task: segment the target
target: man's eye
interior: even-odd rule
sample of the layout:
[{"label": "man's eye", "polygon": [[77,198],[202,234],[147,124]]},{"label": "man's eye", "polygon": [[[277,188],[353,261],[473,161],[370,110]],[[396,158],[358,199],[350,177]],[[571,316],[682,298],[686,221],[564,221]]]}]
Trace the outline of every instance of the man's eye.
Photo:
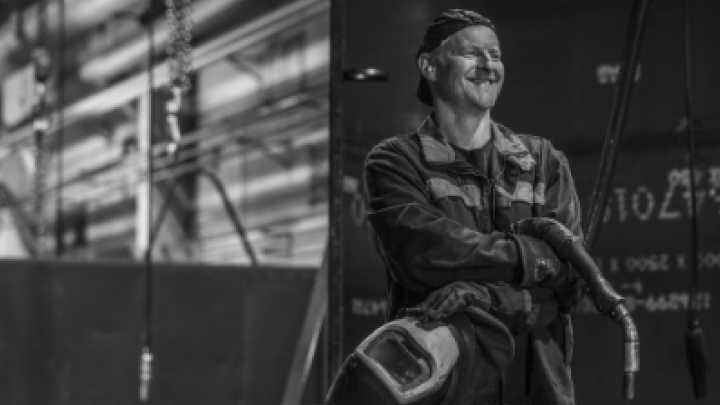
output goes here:
[{"label": "man's eye", "polygon": [[483,56],[489,60],[494,61],[501,61],[501,53],[497,51],[492,51],[485,53],[486,52],[469,51],[460,53],[462,57],[470,59],[475,59],[479,58]]}]

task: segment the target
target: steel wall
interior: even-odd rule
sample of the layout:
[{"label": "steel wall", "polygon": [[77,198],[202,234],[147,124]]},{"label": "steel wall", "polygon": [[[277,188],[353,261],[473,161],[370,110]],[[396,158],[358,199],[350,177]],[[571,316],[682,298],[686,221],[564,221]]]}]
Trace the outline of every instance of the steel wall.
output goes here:
[{"label": "steel wall", "polygon": [[[139,360],[144,311],[144,267],[139,263],[114,263],[1,261],[0,267],[0,404],[137,404]],[[159,404],[279,404],[316,273],[313,269],[211,267],[155,264],[153,328],[155,357],[150,403]],[[311,403],[320,403],[319,370],[316,364],[304,397]]]},{"label": "steel wall", "polygon": [[[382,1],[344,0],[342,69],[376,67],[388,73],[387,82],[344,82],[341,87],[342,126],[331,135],[343,137],[344,181],[342,224],[343,276],[342,351],[346,354],[383,321],[386,307],[385,272],[369,241],[362,197],[362,164],[369,149],[384,138],[414,130],[429,111],[414,97],[419,76],[413,59],[427,24],[446,8],[471,8],[491,18],[497,27],[507,75],[493,118],[518,132],[535,134],[548,138],[567,155],[584,210],[595,178],[613,99],[630,5],[626,0],[595,1],[591,0],[464,0]],[[636,85],[609,203],[608,216],[593,252],[616,287],[627,297],[641,336],[641,370],[638,376],[636,404],[668,405],[693,401],[683,339],[690,282],[688,264],[690,230],[684,144],[683,1],[659,0],[651,2]],[[712,383],[719,378],[720,305],[712,300],[720,295],[720,123],[716,109],[720,102],[720,54],[716,50],[720,35],[717,20],[720,4],[713,0],[692,1],[692,37],[695,115],[699,120],[698,157],[699,240],[701,285],[698,305],[707,340],[709,399],[700,403],[716,403],[719,393]],[[573,366],[579,404],[621,403],[622,339],[621,329],[595,313],[584,303],[575,316],[576,348]]]}]

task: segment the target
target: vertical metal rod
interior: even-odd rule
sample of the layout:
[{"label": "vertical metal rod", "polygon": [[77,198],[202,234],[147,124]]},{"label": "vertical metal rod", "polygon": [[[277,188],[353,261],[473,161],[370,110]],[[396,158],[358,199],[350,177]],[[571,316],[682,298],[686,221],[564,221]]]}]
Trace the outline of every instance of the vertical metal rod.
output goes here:
[{"label": "vertical metal rod", "polygon": [[58,44],[57,69],[56,68],[57,80],[56,85],[57,91],[57,106],[56,111],[58,112],[56,138],[55,145],[57,162],[56,191],[55,229],[56,239],[55,253],[57,257],[61,257],[64,252],[64,244],[63,240],[65,224],[62,210],[63,198],[62,194],[63,186],[63,160],[64,138],[65,81],[64,82],[65,75],[64,71],[65,67],[65,45],[66,15],[65,0],[58,0],[58,9],[59,22]]},{"label": "vertical metal rod", "polygon": [[329,255],[328,312],[328,381],[332,381],[335,375],[341,366],[343,358],[343,286],[344,282],[343,271],[343,251],[342,247],[343,223],[343,137],[342,76],[344,33],[344,0],[332,0],[330,10],[331,53],[330,58],[330,142],[329,154],[330,169],[329,178],[330,197],[329,206]]},{"label": "vertical metal rod", "polygon": [[618,84],[608,130],[602,152],[598,176],[591,197],[591,201],[586,220],[585,241],[590,252],[598,236],[608,199],[608,192],[613,179],[615,166],[617,145],[621,134],[624,129],[637,69],[640,50],[648,8],[649,0],[633,0],[623,52],[623,59],[619,75]]}]

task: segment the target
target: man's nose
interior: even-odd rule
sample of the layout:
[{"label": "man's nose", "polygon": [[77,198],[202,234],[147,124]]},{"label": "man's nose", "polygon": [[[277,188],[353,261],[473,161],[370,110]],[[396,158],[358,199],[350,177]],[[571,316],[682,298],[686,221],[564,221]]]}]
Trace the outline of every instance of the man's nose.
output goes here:
[{"label": "man's nose", "polygon": [[486,51],[483,51],[478,54],[477,60],[478,59],[479,66],[483,67],[488,68],[494,60],[490,54]]}]

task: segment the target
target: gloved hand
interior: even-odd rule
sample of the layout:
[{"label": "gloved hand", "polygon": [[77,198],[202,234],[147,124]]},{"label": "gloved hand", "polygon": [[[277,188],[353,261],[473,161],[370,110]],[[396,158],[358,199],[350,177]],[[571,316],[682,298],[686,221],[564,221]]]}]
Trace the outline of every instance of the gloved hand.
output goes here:
[{"label": "gloved hand", "polygon": [[425,300],[415,307],[405,309],[405,314],[416,317],[420,320],[425,322],[438,320],[444,318],[461,311],[469,307],[473,307],[488,311],[491,305],[491,298],[487,291],[476,287],[472,282],[453,282],[431,292]]},{"label": "gloved hand", "polygon": [[[559,304],[559,309],[561,313],[570,313],[578,304],[587,290],[587,283],[578,276],[570,281],[565,286],[554,289],[555,296]],[[573,273],[577,274],[577,272],[572,268]]]},{"label": "gloved hand", "polygon": [[573,281],[573,275],[571,272],[571,268],[567,263],[560,259],[555,255],[546,253],[543,258],[537,258],[533,276],[534,284],[539,287],[548,288],[555,290],[565,287],[569,283]]},{"label": "gloved hand", "polygon": [[544,241],[532,236],[511,233],[508,236],[516,242],[519,252],[521,260],[522,280],[517,280],[516,284],[522,287],[538,287],[556,290],[564,287],[577,278],[576,274],[572,272],[570,267],[567,262],[558,257],[555,251]]},{"label": "gloved hand", "polygon": [[599,312],[603,314],[610,314],[624,299],[613,288],[589,255],[582,244],[581,240],[560,223],[550,218],[529,218],[517,222],[511,225],[511,231],[517,233],[534,237],[545,241],[556,252],[559,257],[572,263],[580,276],[586,283],[591,296]]}]

